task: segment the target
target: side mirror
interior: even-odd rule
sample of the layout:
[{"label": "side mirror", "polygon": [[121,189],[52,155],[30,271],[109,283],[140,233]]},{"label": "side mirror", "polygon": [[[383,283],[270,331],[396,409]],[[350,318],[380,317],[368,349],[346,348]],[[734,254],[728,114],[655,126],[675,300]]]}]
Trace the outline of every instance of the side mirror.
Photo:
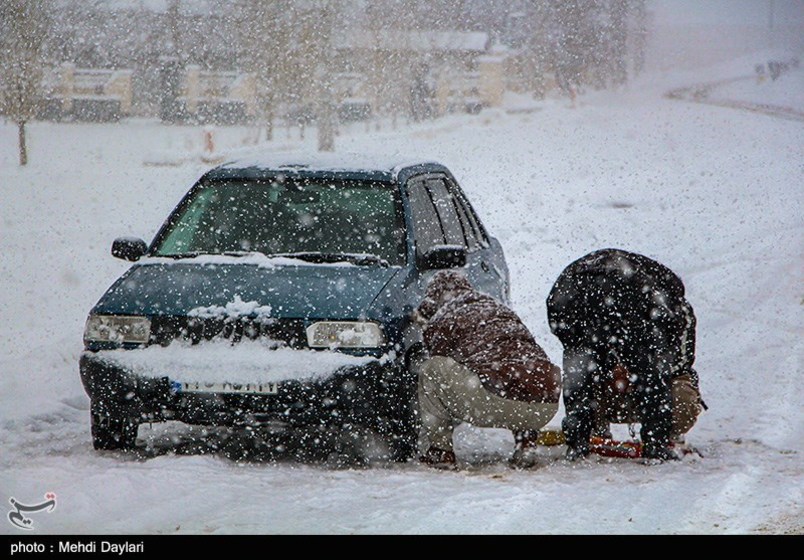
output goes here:
[{"label": "side mirror", "polygon": [[466,248],[456,245],[439,245],[433,247],[417,259],[417,265],[420,270],[426,270],[445,269],[465,266],[466,262]]},{"label": "side mirror", "polygon": [[147,250],[147,244],[142,239],[129,237],[121,237],[114,240],[111,250],[111,254],[116,258],[131,261],[136,261],[146,254]]}]

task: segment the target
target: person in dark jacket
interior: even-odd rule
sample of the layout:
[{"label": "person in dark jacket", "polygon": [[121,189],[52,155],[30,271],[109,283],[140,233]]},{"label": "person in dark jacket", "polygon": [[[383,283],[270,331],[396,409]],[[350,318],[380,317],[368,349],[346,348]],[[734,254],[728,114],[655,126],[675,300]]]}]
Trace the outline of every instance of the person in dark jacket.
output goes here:
[{"label": "person in dark jacket", "polygon": [[566,415],[562,425],[568,446],[567,457],[572,460],[588,455],[590,435],[607,435],[609,422],[641,423],[642,456],[664,460],[677,458],[670,442],[680,439],[694,424],[704,405],[700,395],[697,373],[694,369],[696,320],[681,279],[665,266],[642,255],[615,249],[604,249],[589,254],[573,262],[560,274],[547,299],[548,318],[551,330],[564,346],[564,382],[563,393]]},{"label": "person in dark jacket", "polygon": [[419,394],[422,428],[421,438],[428,446],[421,460],[427,464],[455,464],[452,438],[454,428],[463,421],[482,427],[508,428],[513,431],[516,444],[513,462],[521,466],[531,466],[538,432],[557,412],[560,393],[560,369],[553,364],[515,313],[492,297],[476,291],[462,274],[454,271],[438,271],[430,282],[416,314],[424,324],[423,333],[424,343],[429,357],[420,367]]}]

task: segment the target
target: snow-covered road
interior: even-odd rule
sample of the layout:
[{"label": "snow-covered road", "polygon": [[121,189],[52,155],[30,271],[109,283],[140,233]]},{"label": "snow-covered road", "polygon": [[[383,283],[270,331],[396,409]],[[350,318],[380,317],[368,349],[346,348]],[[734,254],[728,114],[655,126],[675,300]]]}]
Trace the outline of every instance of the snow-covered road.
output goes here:
[{"label": "snow-covered road", "polygon": [[[626,93],[589,93],[574,110],[565,101],[547,100],[530,113],[509,114],[499,109],[368,135],[359,126],[337,138],[339,151],[383,150],[438,158],[453,170],[491,231],[501,239],[511,268],[513,304],[553,359],[560,364],[561,346],[548,332],[544,300],[554,279],[570,261],[596,248],[615,247],[640,252],[664,262],[683,277],[698,318],[698,361],[704,397],[710,406],[688,438],[704,455],[677,463],[648,466],[627,461],[590,460],[573,465],[546,457],[542,469],[513,472],[504,463],[514,443],[506,431],[460,428],[457,449],[462,470],[437,473],[417,464],[341,469],[284,458],[246,460],[222,437],[178,425],[141,427],[140,439],[151,449],[135,456],[91,450],[87,404],[76,366],[86,312],[127,265],[108,256],[109,243],[117,235],[152,236],[169,210],[206,166],[198,162],[170,168],[142,164],[164,154],[183,154],[199,132],[137,120],[123,125],[31,125],[31,165],[26,170],[15,166],[15,128],[0,125],[0,365],[0,500],[38,501],[47,490],[58,494],[58,510],[36,516],[37,531],[79,533],[263,533],[684,532],[804,532],[804,426],[802,410],[804,215],[804,125],[800,122],[663,98],[668,89],[724,77],[711,74],[636,82]],[[804,88],[804,73],[799,69],[773,82],[772,99],[796,102]],[[247,134],[243,128],[220,129],[218,144],[232,148]],[[762,85],[756,84],[751,100],[763,101]],[[3,520],[0,533],[17,531]]]}]

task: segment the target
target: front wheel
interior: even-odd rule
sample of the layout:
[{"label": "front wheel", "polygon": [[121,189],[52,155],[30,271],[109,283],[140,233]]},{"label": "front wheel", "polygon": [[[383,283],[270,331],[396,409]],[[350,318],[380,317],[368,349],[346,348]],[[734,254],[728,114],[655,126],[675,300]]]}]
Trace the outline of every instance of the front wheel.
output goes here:
[{"label": "front wheel", "polygon": [[93,403],[91,417],[91,431],[94,450],[129,450],[135,448],[138,426],[136,419],[113,414]]},{"label": "front wheel", "polygon": [[418,439],[420,426],[418,396],[418,383],[419,369],[424,361],[425,357],[423,350],[418,346],[411,349],[405,357],[404,367],[400,375],[399,398],[392,413],[394,420],[387,440],[391,451],[391,459],[396,462],[405,462],[414,457],[418,451]]},{"label": "front wheel", "polygon": [[405,430],[393,433],[387,440],[389,447],[391,460],[395,462],[406,462],[415,456],[418,450],[418,427],[415,425],[409,427]]}]

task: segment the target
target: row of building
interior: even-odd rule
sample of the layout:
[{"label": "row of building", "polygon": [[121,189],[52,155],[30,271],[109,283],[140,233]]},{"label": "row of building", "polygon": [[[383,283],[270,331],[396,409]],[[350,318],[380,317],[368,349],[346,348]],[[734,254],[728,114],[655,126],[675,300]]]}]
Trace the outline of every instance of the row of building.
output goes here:
[{"label": "row of building", "polygon": [[[375,44],[376,34],[359,32],[333,38],[328,95],[335,103],[340,121],[353,121],[391,114],[421,119],[457,111],[476,112],[482,108],[500,105],[505,90],[526,88],[511,67],[519,62],[509,50],[493,45],[484,32],[389,31],[382,33],[381,44]],[[44,82],[45,101],[41,107],[40,118],[51,120],[113,121],[130,116],[159,116],[163,121],[229,124],[254,122],[260,116],[266,96],[259,90],[262,83],[255,72],[207,69],[197,64],[184,64],[178,58],[160,57],[153,68],[109,69],[83,68],[67,62],[46,71]],[[307,78],[297,77],[299,94],[273,100],[272,113],[288,124],[306,124],[314,119],[317,83],[312,75]],[[379,71],[359,70],[360,62],[371,58]],[[146,86],[159,93],[137,91]],[[283,84],[286,90],[295,86]]]}]

